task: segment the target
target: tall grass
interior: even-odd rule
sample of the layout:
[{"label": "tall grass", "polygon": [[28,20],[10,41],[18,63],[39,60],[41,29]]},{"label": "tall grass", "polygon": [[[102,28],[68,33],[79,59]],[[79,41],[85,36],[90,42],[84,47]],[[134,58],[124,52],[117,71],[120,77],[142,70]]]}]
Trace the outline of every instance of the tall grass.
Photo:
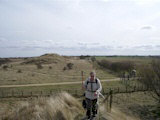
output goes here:
[{"label": "tall grass", "polygon": [[80,119],[84,113],[84,111],[80,103],[73,97],[69,94],[65,92],[61,92],[63,93],[58,93],[58,94],[49,98],[42,97],[31,101],[30,102],[26,102],[21,105],[17,108],[15,108],[15,110],[4,118],[6,120],[73,120],[77,119],[76,120]]}]

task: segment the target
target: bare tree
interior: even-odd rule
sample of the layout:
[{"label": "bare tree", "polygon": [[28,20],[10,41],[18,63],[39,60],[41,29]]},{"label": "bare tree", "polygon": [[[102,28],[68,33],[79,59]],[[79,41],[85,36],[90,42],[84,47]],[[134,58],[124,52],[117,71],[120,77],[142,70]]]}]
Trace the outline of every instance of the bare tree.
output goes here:
[{"label": "bare tree", "polygon": [[160,60],[153,60],[150,65],[141,67],[139,73],[139,77],[140,77],[139,81],[145,85],[151,92],[150,92],[153,97],[160,102]]}]

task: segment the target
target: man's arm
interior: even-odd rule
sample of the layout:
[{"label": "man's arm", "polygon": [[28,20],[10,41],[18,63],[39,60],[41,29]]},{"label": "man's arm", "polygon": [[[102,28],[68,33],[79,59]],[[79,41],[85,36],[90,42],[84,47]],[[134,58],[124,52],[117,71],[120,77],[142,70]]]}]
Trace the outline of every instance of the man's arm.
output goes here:
[{"label": "man's arm", "polygon": [[87,78],[83,84],[83,87],[86,91],[87,87],[87,83],[88,79]]},{"label": "man's arm", "polygon": [[97,92],[100,92],[102,90],[102,86],[100,80],[98,78],[97,81],[98,87]]}]

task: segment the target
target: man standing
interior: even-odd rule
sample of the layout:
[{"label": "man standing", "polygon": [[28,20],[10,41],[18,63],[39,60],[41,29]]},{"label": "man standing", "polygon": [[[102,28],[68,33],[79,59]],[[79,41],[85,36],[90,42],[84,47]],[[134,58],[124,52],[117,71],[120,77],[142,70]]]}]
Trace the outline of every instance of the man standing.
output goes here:
[{"label": "man standing", "polygon": [[102,87],[99,79],[97,77],[96,79],[96,74],[95,72],[91,72],[90,75],[90,77],[86,79],[84,83],[85,93],[86,102],[87,110],[86,114],[88,119],[92,118],[91,117],[91,114],[93,115],[92,117],[96,117],[95,116],[97,113],[97,106],[98,108],[97,103],[97,101],[99,97],[99,94],[102,89]]}]

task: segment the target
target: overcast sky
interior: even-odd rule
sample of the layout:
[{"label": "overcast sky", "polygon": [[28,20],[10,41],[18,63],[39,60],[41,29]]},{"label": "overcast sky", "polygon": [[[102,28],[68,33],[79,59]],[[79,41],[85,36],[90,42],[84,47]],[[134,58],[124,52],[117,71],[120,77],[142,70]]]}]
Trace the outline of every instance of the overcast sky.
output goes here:
[{"label": "overcast sky", "polygon": [[0,57],[7,57],[30,56],[36,56],[41,55],[47,53],[57,53],[61,55],[130,55],[160,55],[160,0],[72,0],[74,1],[68,0],[0,0]]}]

